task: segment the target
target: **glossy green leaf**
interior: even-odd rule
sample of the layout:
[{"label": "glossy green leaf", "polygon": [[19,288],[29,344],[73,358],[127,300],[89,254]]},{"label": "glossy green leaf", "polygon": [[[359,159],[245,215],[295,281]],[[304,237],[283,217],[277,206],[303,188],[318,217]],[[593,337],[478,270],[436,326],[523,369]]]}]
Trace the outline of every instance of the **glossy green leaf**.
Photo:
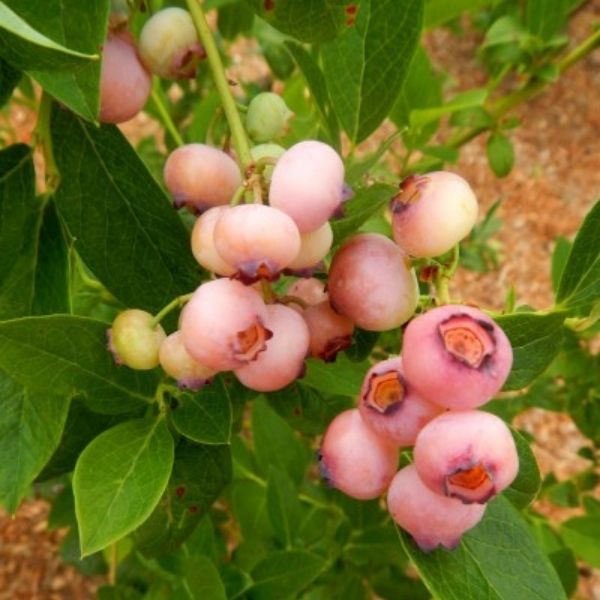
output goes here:
[{"label": "glossy green leaf", "polygon": [[4,105],[12,95],[14,89],[21,79],[21,71],[13,67],[4,60],[0,59],[0,107]]},{"label": "glossy green leaf", "polygon": [[37,256],[36,241],[40,230],[43,206],[41,201],[35,197],[35,177],[31,149],[23,145],[14,145],[0,152],[0,318],[4,319],[30,314],[35,293],[35,276]]},{"label": "glossy green leaf", "polygon": [[258,463],[264,473],[267,474],[271,465],[288,474],[297,484],[302,480],[306,464],[306,452],[301,442],[289,425],[269,407],[263,398],[254,401],[252,417],[252,429],[254,446]]},{"label": "glossy green leaf", "polygon": [[514,313],[500,316],[495,318],[496,323],[502,328],[510,340],[513,350],[513,364],[511,372],[503,389],[508,390],[515,390],[523,388],[530,383],[547,368],[559,351],[562,343],[564,333],[563,324],[565,316],[565,312],[552,312],[547,314],[531,313]]},{"label": "glossy green leaf", "polygon": [[271,600],[275,598],[286,598],[295,595],[305,588],[323,572],[327,565],[326,561],[318,555],[302,550],[289,550],[287,551],[273,551],[252,570],[251,574],[254,584],[249,592],[252,600]]},{"label": "glossy green leaf", "polygon": [[343,215],[341,218],[332,220],[331,224],[334,234],[334,244],[339,244],[347,238],[355,233],[357,229],[376,213],[384,208],[397,192],[397,189],[388,185],[377,183],[370,187],[358,190],[354,196],[348,201],[343,204]]},{"label": "glossy green leaf", "polygon": [[67,415],[70,397],[54,393],[51,388],[44,390],[30,390],[12,379],[0,369],[0,461],[2,465],[0,469],[0,502],[12,515],[28,490],[30,484],[39,473],[58,445]]},{"label": "glossy green leaf", "polygon": [[323,57],[324,73],[333,103],[342,127],[353,142],[360,142],[376,129],[388,114],[397,98],[419,40],[423,13],[423,0],[407,0],[400,2],[393,0],[362,0],[354,23],[337,38],[323,46]]},{"label": "glossy green leaf", "polygon": [[[275,28],[303,42],[320,42],[334,38],[346,27],[347,14],[344,7],[348,4],[347,0],[304,0],[300,2],[293,0],[248,0],[257,14]],[[354,5],[358,4],[358,0]]]},{"label": "glossy green leaf", "polygon": [[0,18],[0,23],[8,29],[0,39],[0,54],[10,63],[27,72],[42,85],[45,90],[68,107],[88,120],[95,121],[98,113],[99,101],[100,58],[101,46],[106,36],[109,2],[105,0],[95,0],[83,3],[78,0],[4,0],[0,5],[3,14]]},{"label": "glossy green leaf", "polygon": [[100,550],[131,532],[148,518],[157,504],[167,485],[173,463],[173,441],[163,417],[125,422],[101,434],[81,454],[74,471],[73,482],[76,512],[80,535],[82,555],[88,555]]},{"label": "glossy green leaf", "polygon": [[128,412],[153,401],[158,378],[154,372],[142,372],[116,366],[112,356],[106,346],[106,324],[86,318],[56,315],[55,316],[22,318],[0,323],[0,369],[27,389],[58,394],[69,397],[80,394],[88,406],[97,412],[112,413]]},{"label": "glossy green leaf", "polygon": [[194,556],[187,559],[185,563],[184,574],[184,584],[192,600],[226,600],[227,598],[224,585],[218,571],[213,563],[208,557],[202,556]]},{"label": "glossy green leaf", "polygon": [[302,384],[319,390],[325,393],[347,396],[353,398],[357,397],[363,382],[364,377],[371,365],[365,361],[358,363],[352,362],[343,354],[339,354],[334,362],[327,363],[317,359],[307,359],[306,364],[307,369],[305,375],[302,379]]},{"label": "glossy green leaf", "polygon": [[196,393],[186,392],[179,393],[175,400],[176,405],[171,414],[173,424],[178,431],[195,442],[207,444],[228,444],[231,436],[232,420],[231,392],[223,378],[219,377]]},{"label": "glossy green leaf", "polygon": [[564,590],[556,573],[536,542],[530,530],[516,509],[504,497],[499,497],[488,504],[485,516],[479,525],[465,534],[459,546],[454,550],[439,549],[424,554],[406,532],[399,531],[402,544],[426,586],[436,599],[453,600],[525,600],[566,600]]},{"label": "glossy green leaf", "polygon": [[111,293],[128,306],[141,308],[155,312],[178,295],[192,291],[199,284],[199,269],[189,249],[189,235],[167,198],[128,142],[115,126],[94,127],[64,110],[55,109],[52,119],[52,133],[55,158],[60,171],[70,175],[62,178],[56,197],[57,207],[74,241],[74,246],[86,264]]},{"label": "glossy green leaf", "polygon": [[355,401],[348,396],[332,395],[320,391],[301,382],[297,382],[273,394],[268,394],[269,404],[293,429],[305,434],[313,435],[322,433],[333,417],[343,410],[352,406]]},{"label": "glossy green leaf", "polygon": [[312,55],[301,45],[291,41],[287,41],[286,46],[302,73],[320,114],[322,125],[327,132],[330,143],[337,148],[339,145],[339,125],[324,75],[319,65]]},{"label": "glossy green leaf", "polygon": [[577,517],[569,519],[561,524],[560,529],[561,536],[568,547],[581,559],[588,563],[593,567],[600,568],[600,547],[597,540],[600,539],[600,515]]},{"label": "glossy green leaf", "polygon": [[511,140],[505,135],[498,133],[492,133],[488,138],[486,146],[488,161],[494,173],[498,177],[504,177],[509,174],[513,167],[515,158],[513,146]]},{"label": "glossy green leaf", "polygon": [[560,236],[555,239],[554,249],[552,255],[552,264],[551,269],[553,291],[557,294],[561,278],[573,243],[561,236]]},{"label": "glossy green leaf", "polygon": [[519,470],[515,479],[511,484],[504,492],[504,496],[509,499],[514,506],[519,509],[523,509],[533,502],[539,491],[541,486],[541,476],[536,458],[532,451],[528,441],[517,431],[511,428],[511,433],[515,441],[519,460]]},{"label": "glossy green leaf", "polygon": [[571,309],[586,310],[600,297],[600,245],[598,241],[598,233],[600,229],[600,201],[598,201],[587,215],[578,232],[574,241],[561,277],[556,297],[557,303],[561,306]]},{"label": "glossy green leaf", "polygon": [[267,486],[267,510],[276,539],[286,548],[293,546],[301,521],[302,511],[296,487],[287,474],[277,468],[271,467],[269,471]]},{"label": "glossy green leaf", "polygon": [[151,515],[134,533],[136,547],[147,557],[159,556],[167,552],[174,552],[190,536],[201,521],[207,514],[212,504],[230,481],[232,474],[231,454],[228,446],[195,444],[183,438],[176,446],[173,467],[167,488],[160,502]]}]

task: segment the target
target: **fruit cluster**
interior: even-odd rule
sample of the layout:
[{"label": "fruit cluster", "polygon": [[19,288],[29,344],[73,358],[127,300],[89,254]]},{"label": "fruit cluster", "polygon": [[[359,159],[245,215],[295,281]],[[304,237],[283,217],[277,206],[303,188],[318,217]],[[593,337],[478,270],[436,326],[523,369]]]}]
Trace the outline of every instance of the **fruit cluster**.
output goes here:
[{"label": "fruit cluster", "polygon": [[[377,363],[366,374],[358,400],[358,408],[346,411],[335,418],[325,433],[319,455],[323,476],[333,486],[356,499],[373,499],[387,491],[387,507],[393,519],[412,536],[423,550],[430,550],[440,545],[450,549],[457,545],[463,533],[477,524],[484,514],[485,503],[508,486],[515,479],[518,469],[518,457],[513,437],[504,422],[496,416],[476,409],[493,397],[504,384],[512,364],[511,346],[503,331],[479,309],[458,305],[446,305],[431,310],[413,319],[406,328],[403,341],[403,355]],[[414,463],[397,472],[399,449],[414,446]]]},{"label": "fruit cluster", "polygon": [[[191,251],[200,265],[213,276],[186,298],[177,331],[167,336],[159,323],[161,316],[134,309],[119,314],[109,331],[109,345],[117,362],[139,370],[159,366],[182,387],[198,390],[218,372],[232,371],[242,384],[261,393],[280,390],[302,376],[307,355],[330,362],[351,343],[355,327],[379,333],[405,325],[402,356],[379,362],[367,372],[356,407],[337,416],[326,431],[319,456],[323,475],[332,486],[357,499],[376,498],[387,490],[390,515],[426,550],[442,545],[450,549],[482,516],[487,501],[514,481],[519,463],[512,435],[502,420],[478,409],[501,389],[513,363],[510,343],[500,328],[480,310],[462,305],[442,305],[413,317],[419,306],[419,289],[412,259],[428,260],[449,252],[471,231],[477,216],[477,201],[468,183],[451,172],[435,172],[406,179],[389,205],[394,241],[378,233],[360,233],[349,238],[330,256],[334,236],[329,220],[343,214],[343,203],[352,195],[345,183],[344,162],[333,148],[317,140],[302,141],[286,149],[272,142],[284,136],[291,114],[280,97],[264,92],[250,102],[246,115],[246,131],[258,145],[252,148],[253,165],[243,174],[231,154],[203,144],[186,144],[171,152],[164,167],[164,179],[176,208],[184,207],[197,216],[191,235]],[[155,14],[145,25],[140,38],[140,58],[151,71],[163,77],[190,76],[203,54],[188,13],[174,7]],[[104,50],[103,83],[122,78],[127,61],[139,60],[123,31],[112,33]],[[103,95],[102,119],[116,122],[121,118],[109,93]],[[399,449],[414,446],[414,464],[398,471]],[[285,274],[293,278],[285,293],[276,294],[271,284]],[[141,90],[117,106],[141,103]],[[255,203],[243,202],[250,193]],[[140,78],[147,71],[139,63]]]}]

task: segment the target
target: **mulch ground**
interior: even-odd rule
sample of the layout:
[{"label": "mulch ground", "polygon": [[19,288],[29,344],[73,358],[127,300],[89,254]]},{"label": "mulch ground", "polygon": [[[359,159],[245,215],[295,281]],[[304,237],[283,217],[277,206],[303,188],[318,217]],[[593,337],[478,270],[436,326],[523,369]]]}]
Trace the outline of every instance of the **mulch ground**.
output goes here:
[{"label": "mulch ground", "polygon": [[[505,179],[496,179],[487,165],[484,138],[475,139],[463,148],[459,163],[452,168],[469,180],[478,194],[483,212],[496,200],[501,199],[499,215],[504,225],[495,238],[502,246],[503,260],[499,269],[483,274],[460,270],[452,286],[454,296],[492,308],[502,309],[507,288],[512,284],[519,303],[541,308],[551,306],[550,261],[554,239],[558,236],[572,237],[585,214],[600,195],[600,112],[597,107],[600,94],[600,50],[596,52],[564,74],[559,82],[515,112],[523,124],[510,134],[515,147],[516,165]],[[56,552],[65,532],[46,530],[48,507],[41,499],[24,502],[14,519],[0,512],[0,600],[92,599],[99,580],[86,578],[61,562]],[[560,480],[580,470],[587,465],[576,453],[586,442],[568,417],[539,410],[530,410],[519,418],[519,425],[535,436],[534,450],[544,474],[553,471]],[[467,26],[465,34],[458,37],[446,31],[437,31],[427,37],[427,45],[435,64],[449,72],[458,90],[480,85],[484,81],[481,69],[473,57],[479,39]],[[600,18],[600,1],[587,3],[572,21],[570,34],[575,42],[588,35],[590,23]],[[579,598],[600,600],[600,572],[582,567]],[[539,504],[539,509],[558,522],[573,513]],[[20,123],[26,140],[29,119],[19,111],[13,118]],[[127,126],[128,132],[136,129],[135,122]]]}]

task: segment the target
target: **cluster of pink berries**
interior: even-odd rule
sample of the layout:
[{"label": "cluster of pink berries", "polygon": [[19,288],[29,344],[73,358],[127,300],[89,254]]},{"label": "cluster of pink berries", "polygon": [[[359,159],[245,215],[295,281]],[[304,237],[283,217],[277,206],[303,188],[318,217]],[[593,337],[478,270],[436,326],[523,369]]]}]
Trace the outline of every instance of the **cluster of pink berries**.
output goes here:
[{"label": "cluster of pink berries", "polygon": [[[322,473],[329,483],[354,498],[372,499],[387,491],[387,505],[393,519],[412,536],[422,549],[428,551],[440,545],[450,549],[457,545],[463,533],[477,524],[484,514],[486,502],[507,487],[518,473],[518,457],[513,437],[504,422],[496,416],[476,409],[493,397],[505,382],[512,364],[512,350],[506,335],[494,322],[478,309],[459,305],[445,305],[414,318],[405,329],[402,356],[375,364],[366,375],[358,400],[358,408],[346,411],[333,420],[324,436],[320,453]],[[414,446],[414,463],[397,471],[399,449]]]},{"label": "cluster of pink berries", "polygon": [[[342,160],[334,149],[319,141],[301,141],[287,150],[271,142],[284,134],[291,114],[280,97],[266,92],[253,99],[246,114],[246,129],[257,145],[252,148],[253,165],[244,175],[230,154],[203,144],[187,144],[172,152],[165,163],[164,180],[177,208],[185,206],[197,217],[191,236],[192,252],[199,264],[214,276],[191,294],[182,312],[178,330],[167,337],[157,318],[142,310],[126,310],[117,317],[109,331],[109,345],[118,363],[137,369],[152,369],[159,365],[183,387],[198,390],[218,372],[232,371],[243,385],[261,392],[280,390],[302,375],[307,356],[329,361],[350,345],[355,326],[370,331],[387,331],[408,323],[418,307],[419,289],[411,258],[430,259],[447,253],[471,231],[477,216],[477,201],[469,185],[454,173],[438,172],[406,178],[390,205],[394,241],[374,232],[354,235],[339,247],[330,261],[326,284],[310,275],[323,270],[334,240],[330,219],[339,216],[349,195]],[[335,417],[323,439],[320,455],[322,473],[330,484],[358,500],[376,498],[387,490],[388,509],[396,522],[410,533],[423,550],[456,546],[462,534],[481,519],[488,500],[511,484],[518,471],[518,458],[511,432],[499,418],[476,409],[498,393],[512,368],[511,345],[502,330],[479,309],[448,304],[419,315],[404,328],[403,355],[375,364],[366,375],[356,408]],[[172,7],[159,12],[146,23],[140,37],[139,58],[130,37],[116,26],[104,47],[101,119],[115,123],[134,115],[145,103],[151,84],[146,68],[163,77],[192,76],[203,52],[188,12]],[[269,285],[284,273],[297,278],[279,298]],[[400,448],[414,446],[414,463],[397,472]],[[250,189],[258,203],[239,203]]]}]

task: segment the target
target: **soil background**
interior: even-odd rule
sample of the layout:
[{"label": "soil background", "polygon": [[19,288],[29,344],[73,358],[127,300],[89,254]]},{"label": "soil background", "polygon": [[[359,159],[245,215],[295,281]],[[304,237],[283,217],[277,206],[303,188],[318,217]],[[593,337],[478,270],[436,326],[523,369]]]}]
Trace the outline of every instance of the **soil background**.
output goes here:
[{"label": "soil background", "polygon": [[[515,111],[522,124],[510,134],[515,150],[515,166],[507,178],[497,179],[487,165],[484,137],[479,137],[463,147],[459,163],[450,167],[471,182],[481,202],[482,214],[497,200],[501,200],[499,215],[504,225],[494,239],[501,243],[503,258],[499,269],[483,274],[460,270],[451,288],[465,300],[494,308],[502,308],[507,289],[513,284],[518,303],[541,308],[551,305],[550,259],[556,236],[572,237],[586,213],[600,196],[600,50],[596,50],[540,95]],[[0,600],[75,600],[93,598],[101,578],[85,578],[58,558],[58,547],[66,532],[47,530],[48,506],[43,500],[32,498],[24,503],[13,518],[0,511]],[[544,474],[553,471],[560,481],[588,465],[575,452],[587,443],[568,417],[535,409],[520,416],[517,424],[535,436],[534,450]],[[482,38],[464,22],[465,32],[459,35],[440,29],[427,35],[426,46],[435,65],[449,73],[456,91],[482,85],[486,78],[475,58],[475,51]],[[600,0],[594,0],[578,11],[570,25],[571,44],[576,43],[590,33],[590,24],[600,19]],[[581,565],[578,599],[600,600],[600,572]],[[19,106],[9,115],[18,141],[30,142],[34,116]],[[539,503],[536,507],[558,522],[573,515],[573,510],[562,510]],[[123,128],[134,137],[136,130],[148,131],[148,119],[142,115]]]}]

